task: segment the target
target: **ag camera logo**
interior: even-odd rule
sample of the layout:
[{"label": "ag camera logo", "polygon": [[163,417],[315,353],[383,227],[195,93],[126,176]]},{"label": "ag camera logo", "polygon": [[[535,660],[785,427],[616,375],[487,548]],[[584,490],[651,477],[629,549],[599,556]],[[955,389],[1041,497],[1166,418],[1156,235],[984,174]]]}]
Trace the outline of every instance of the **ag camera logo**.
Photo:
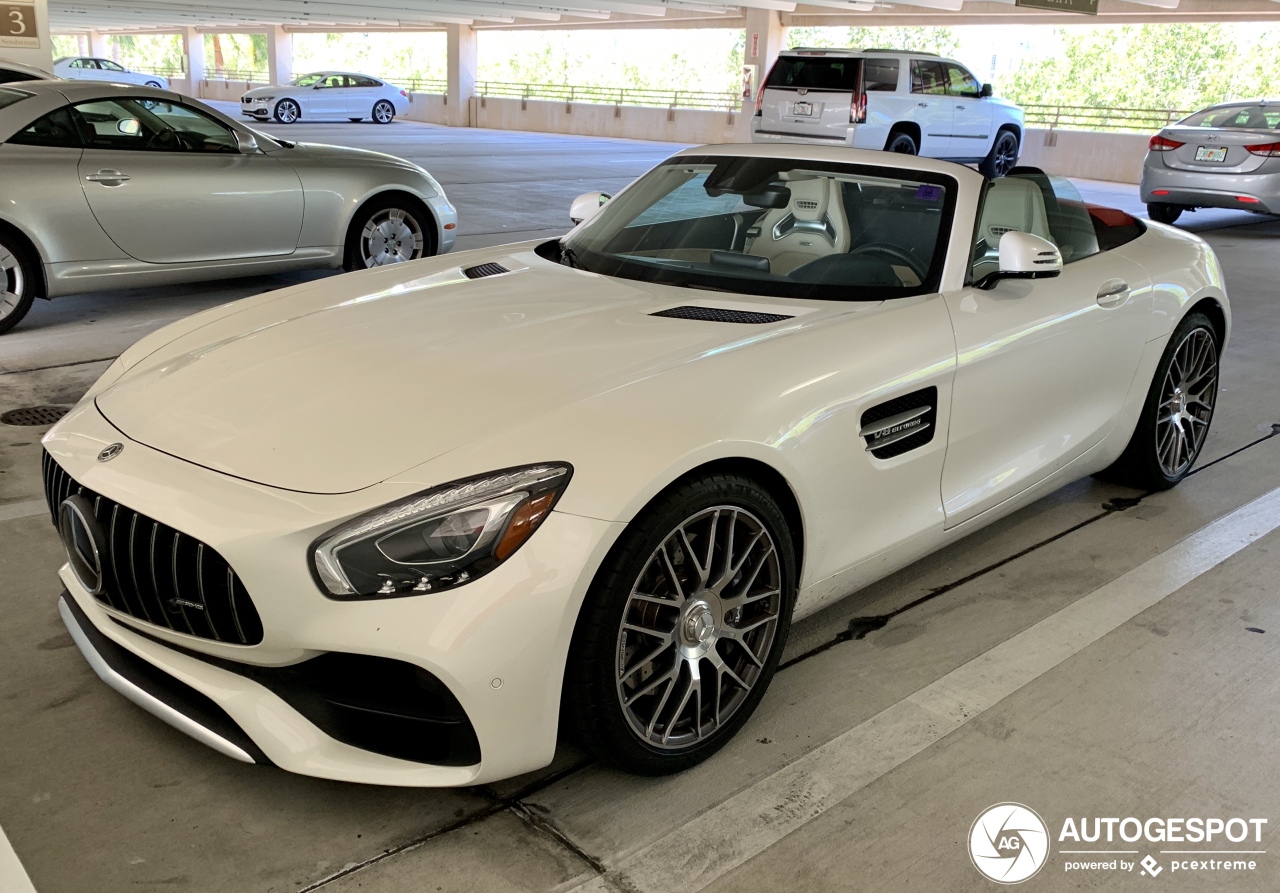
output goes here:
[{"label": "ag camera logo", "polygon": [[972,825],[969,837],[969,852],[975,868],[983,875],[994,882],[1006,885],[1018,884],[1029,879],[1039,872],[1047,860],[1049,849],[1049,835],[1047,827],[1039,815],[1028,807],[1017,803],[1001,803],[990,807],[979,815]]}]

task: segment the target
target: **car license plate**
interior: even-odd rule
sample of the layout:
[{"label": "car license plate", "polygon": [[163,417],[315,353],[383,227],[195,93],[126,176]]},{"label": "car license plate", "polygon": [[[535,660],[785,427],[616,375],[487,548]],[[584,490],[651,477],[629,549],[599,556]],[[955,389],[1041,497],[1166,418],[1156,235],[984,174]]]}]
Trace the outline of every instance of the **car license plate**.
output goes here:
[{"label": "car license plate", "polygon": [[813,112],[812,102],[797,102],[793,104],[793,115],[800,116],[812,116]]},{"label": "car license plate", "polygon": [[1227,147],[1213,147],[1199,146],[1196,151],[1195,160],[1197,161],[1221,163],[1225,161],[1227,152]]}]

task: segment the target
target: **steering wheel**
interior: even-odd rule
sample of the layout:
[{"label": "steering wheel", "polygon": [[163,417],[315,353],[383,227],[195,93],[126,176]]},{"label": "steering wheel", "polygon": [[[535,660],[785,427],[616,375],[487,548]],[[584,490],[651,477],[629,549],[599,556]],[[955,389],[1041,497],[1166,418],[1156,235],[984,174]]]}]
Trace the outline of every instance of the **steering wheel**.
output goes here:
[{"label": "steering wheel", "polygon": [[886,242],[871,242],[857,247],[848,253],[852,256],[863,254],[873,254],[883,256],[898,262],[912,270],[923,283],[928,271],[921,261],[908,251],[895,244]]},{"label": "steering wheel", "polygon": [[171,129],[158,130],[145,141],[145,148],[162,150],[178,148],[183,150],[192,148],[177,132]]}]

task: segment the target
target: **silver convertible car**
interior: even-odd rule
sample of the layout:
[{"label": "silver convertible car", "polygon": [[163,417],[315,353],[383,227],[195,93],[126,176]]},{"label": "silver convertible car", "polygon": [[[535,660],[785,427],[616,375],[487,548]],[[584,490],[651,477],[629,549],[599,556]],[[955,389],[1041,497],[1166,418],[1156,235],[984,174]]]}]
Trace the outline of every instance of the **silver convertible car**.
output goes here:
[{"label": "silver convertible car", "polygon": [[28,312],[34,298],[128,286],[155,285],[323,267],[358,269],[411,260],[449,250],[456,239],[457,214],[438,183],[421,167],[390,155],[354,149],[277,140],[251,130],[194,100],[154,88],[66,81],[31,81],[0,88],[0,334],[10,329]]}]

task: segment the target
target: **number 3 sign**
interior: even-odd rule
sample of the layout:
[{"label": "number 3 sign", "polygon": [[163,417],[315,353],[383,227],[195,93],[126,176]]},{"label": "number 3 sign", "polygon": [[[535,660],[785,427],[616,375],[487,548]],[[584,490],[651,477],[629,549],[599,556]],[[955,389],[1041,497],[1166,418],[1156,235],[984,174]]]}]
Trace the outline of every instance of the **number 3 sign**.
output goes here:
[{"label": "number 3 sign", "polygon": [[0,0],[0,47],[25,48],[39,49],[40,45],[36,26],[34,0]]}]

